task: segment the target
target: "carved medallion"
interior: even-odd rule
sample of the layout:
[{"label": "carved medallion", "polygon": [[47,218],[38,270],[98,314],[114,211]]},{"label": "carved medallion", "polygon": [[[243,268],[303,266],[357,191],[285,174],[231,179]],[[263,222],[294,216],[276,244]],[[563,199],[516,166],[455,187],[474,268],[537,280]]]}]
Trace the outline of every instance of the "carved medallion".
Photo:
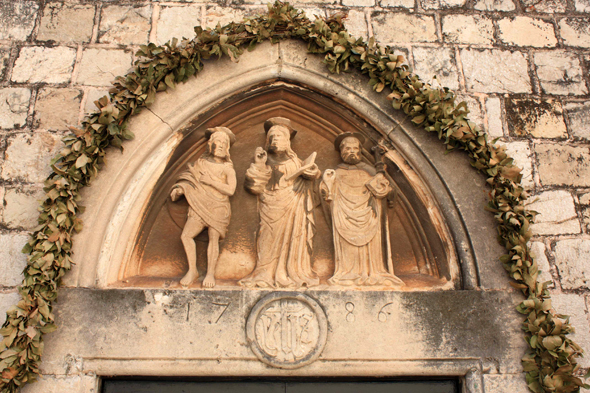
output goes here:
[{"label": "carved medallion", "polygon": [[314,362],[321,354],[325,345],[327,337],[327,321],[325,313],[321,307],[315,300],[304,294],[293,292],[275,292],[265,297],[256,304],[248,317],[246,329],[247,338],[252,350],[261,361],[274,367],[286,369],[295,369]]}]

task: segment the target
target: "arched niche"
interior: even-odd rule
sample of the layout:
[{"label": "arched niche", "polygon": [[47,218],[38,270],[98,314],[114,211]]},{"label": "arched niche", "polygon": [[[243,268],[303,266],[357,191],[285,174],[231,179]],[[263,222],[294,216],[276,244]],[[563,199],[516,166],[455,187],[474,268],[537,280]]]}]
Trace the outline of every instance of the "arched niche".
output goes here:
[{"label": "arched niche", "polygon": [[[297,132],[291,143],[294,150],[302,160],[313,152],[317,153],[316,163],[322,171],[336,167],[341,161],[339,153],[334,149],[334,141],[337,135],[345,131],[359,132],[367,138],[363,151],[364,160],[371,165],[375,162],[370,148],[386,137],[359,114],[335,99],[303,85],[280,80],[270,80],[238,93],[198,115],[177,132],[183,135],[156,184],[144,211],[137,235],[134,249],[121,267],[118,281],[113,285],[178,288],[180,279],[188,269],[187,261],[180,237],[188,211],[186,199],[173,202],[169,196],[170,191],[182,172],[206,150],[205,129],[222,125],[230,128],[236,135],[236,141],[230,150],[238,181],[236,193],[231,199],[232,216],[227,235],[222,243],[216,273],[218,288],[233,287],[254,269],[256,261],[256,234],[259,223],[256,198],[244,189],[245,172],[252,161],[254,150],[265,143],[263,124],[268,118],[279,116],[289,118]],[[452,239],[433,198],[418,194],[428,188],[426,184],[417,178],[414,170],[398,167],[395,154],[387,158],[389,179],[396,190],[396,198],[387,212],[389,232],[388,240],[392,253],[395,272],[406,284],[406,289],[451,288],[459,286],[458,264]],[[316,231],[313,241],[313,253],[312,266],[324,287],[334,271],[334,247],[327,206],[318,205],[314,210]],[[200,275],[204,276],[206,268],[207,235],[205,230],[197,239],[197,258]],[[319,201],[318,185],[316,181],[315,190]],[[199,282],[191,287],[201,287]]]}]

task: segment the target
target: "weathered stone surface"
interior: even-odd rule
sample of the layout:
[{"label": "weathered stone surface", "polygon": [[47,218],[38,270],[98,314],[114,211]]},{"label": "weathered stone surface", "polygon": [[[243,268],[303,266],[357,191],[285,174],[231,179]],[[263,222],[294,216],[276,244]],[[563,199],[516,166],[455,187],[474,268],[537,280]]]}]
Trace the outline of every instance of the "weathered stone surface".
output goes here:
[{"label": "weathered stone surface", "polygon": [[241,21],[244,17],[244,11],[235,8],[216,6],[211,7],[207,7],[205,15],[205,27],[210,28],[214,28],[219,24],[223,26],[233,21]]},{"label": "weathered stone surface", "polygon": [[56,47],[52,48],[38,47],[23,47],[20,51],[12,72],[12,80],[15,82],[36,83],[34,82],[57,83],[61,83],[70,81],[77,50],[66,47]]},{"label": "weathered stone surface", "polygon": [[584,229],[586,233],[590,233],[590,207],[587,207],[582,210],[582,220]]},{"label": "weathered stone surface", "polygon": [[538,164],[537,168],[542,186],[555,185],[567,185],[585,187],[590,186],[590,157],[588,147],[580,147],[557,144],[535,144],[535,151]]},{"label": "weathered stone surface", "polygon": [[517,136],[524,136],[529,135],[539,138],[568,138],[565,122],[562,115],[563,111],[561,104],[553,99],[523,98],[509,98],[505,100],[507,120],[511,127],[511,133]]},{"label": "weathered stone surface", "polygon": [[27,186],[16,188],[7,188],[5,194],[5,206],[3,218],[3,223],[9,228],[15,228],[19,229],[30,230],[38,225],[37,220],[39,215],[38,208],[45,194],[40,186],[35,187]]},{"label": "weathered stone surface", "polygon": [[88,113],[93,112],[98,110],[98,109],[94,102],[103,97],[104,96],[108,96],[108,89],[92,89],[87,92],[86,100],[84,108],[85,113]]},{"label": "weathered stone surface", "polygon": [[27,385],[20,391],[24,393],[96,393],[97,391],[97,380],[96,376],[80,374],[82,375],[58,375],[43,375],[37,383]]},{"label": "weathered stone surface", "polygon": [[422,8],[427,9],[442,9],[462,7],[466,4],[466,0],[420,0],[421,2]]},{"label": "weathered stone surface", "polygon": [[474,6],[475,10],[486,11],[512,11],[516,9],[515,5],[512,0],[476,0]]},{"label": "weathered stone surface", "polygon": [[111,43],[127,45],[132,44],[145,44],[148,40],[148,36],[151,25],[152,6],[121,6],[113,5],[102,8],[99,32],[99,41],[102,43]]},{"label": "weathered stone surface", "polygon": [[[458,72],[455,63],[454,52],[452,48],[437,48],[413,47],[414,67],[414,72],[419,75],[422,79],[435,85],[439,84],[440,86],[447,87],[453,90],[459,89]],[[435,81],[432,80],[436,77]]]},{"label": "weathered stone surface", "polygon": [[51,40],[59,42],[89,42],[92,36],[94,21],[95,9],[94,5],[65,4],[54,2],[46,3],[41,20],[37,39],[43,41]]},{"label": "weathered stone surface", "polygon": [[565,18],[559,21],[560,33],[565,45],[590,48],[590,21],[586,18]]},{"label": "weathered stone surface", "polygon": [[561,190],[543,192],[528,199],[532,201],[526,205],[528,209],[540,213],[538,214],[532,227],[533,233],[541,235],[562,234],[581,233],[580,225],[575,208],[573,196],[567,191]]},{"label": "weathered stone surface", "polygon": [[555,246],[555,261],[560,273],[562,287],[565,289],[573,289],[590,288],[590,240],[586,239],[570,239],[558,241]]},{"label": "weathered stone surface", "polygon": [[552,283],[549,285],[553,285],[553,279],[550,271],[550,267],[549,262],[546,255],[546,249],[545,244],[541,242],[536,241],[534,242],[530,242],[529,247],[530,245],[531,254],[535,260],[538,268],[541,272],[538,277],[538,282],[545,282],[549,281]]},{"label": "weathered stone surface", "polygon": [[366,18],[364,11],[353,10],[349,10],[347,18],[344,21],[345,26],[349,33],[354,37],[361,37],[367,40],[368,34],[368,30]]},{"label": "weathered stone surface", "polygon": [[504,393],[508,392],[515,393],[529,393],[524,374],[520,373],[518,374],[488,374],[483,376],[484,382],[485,393]]},{"label": "weathered stone surface", "polygon": [[125,74],[130,68],[132,60],[131,54],[122,50],[96,49],[90,48],[83,51],[79,67],[79,71],[76,83],[94,86],[109,86],[116,76]]},{"label": "weathered stone surface", "polygon": [[515,52],[494,49],[488,50],[464,49],[460,53],[464,73],[466,80],[466,86],[468,90],[487,93],[531,93],[531,85],[528,70],[527,57],[523,52],[513,51]]},{"label": "weathered stone surface", "polygon": [[9,233],[5,234],[0,234],[0,284],[6,286],[18,286],[22,281],[22,272],[27,263],[26,255],[21,252],[23,247],[28,240],[28,235],[21,233]]},{"label": "weathered stone surface", "polygon": [[576,11],[581,12],[590,13],[590,0],[575,0],[574,2]]},{"label": "weathered stone surface", "polygon": [[375,0],[342,0],[342,4],[346,6],[367,7],[371,7],[375,5]]},{"label": "weathered stone surface", "polygon": [[566,103],[565,107],[568,116],[570,131],[573,137],[581,139],[590,140],[590,100],[585,102],[572,102]]},{"label": "weathered stone surface", "polygon": [[[553,309],[558,313],[570,316],[570,324],[575,328],[575,332],[568,337],[581,346],[586,354],[590,349],[590,327],[586,305],[583,295],[573,294],[552,294],[551,297]],[[585,368],[590,366],[590,358],[585,356],[577,359],[580,366]]]},{"label": "weathered stone surface", "polygon": [[379,13],[372,16],[372,27],[376,40],[383,43],[431,42],[435,42],[437,40],[435,24],[433,16],[419,15],[412,15],[396,13]]},{"label": "weathered stone surface", "polygon": [[51,130],[67,130],[69,126],[77,125],[78,121],[82,91],[75,89],[64,89],[44,88],[39,91],[35,106],[35,118],[40,128]]},{"label": "weathered stone surface", "polygon": [[5,72],[7,68],[10,56],[10,48],[8,47],[0,47],[0,80],[4,80]]},{"label": "weathered stone surface", "polygon": [[193,26],[202,25],[201,16],[201,5],[188,5],[180,7],[173,6],[169,7],[162,7],[157,25],[157,42],[161,44],[165,43],[174,38],[181,40],[183,38],[192,39],[195,35]]},{"label": "weathered stone surface", "polygon": [[31,93],[30,89],[17,87],[19,88],[4,88],[0,89],[0,128],[7,129],[23,126],[26,122],[30,99]]},{"label": "weathered stone surface", "polygon": [[2,178],[9,180],[20,180],[28,182],[40,182],[44,181],[50,172],[49,160],[57,154],[58,150],[62,145],[60,136],[52,133],[44,132],[38,132],[32,135],[26,134],[18,134],[9,139],[5,154],[5,161],[2,170]]},{"label": "weathered stone surface", "polygon": [[541,19],[537,19],[520,16],[512,18],[505,18],[501,19],[497,22],[498,28],[498,35],[501,41],[509,45],[540,47],[552,47],[557,44],[554,29],[552,24]]},{"label": "weathered stone surface", "polygon": [[505,144],[507,153],[514,159],[514,163],[520,168],[522,169],[522,176],[521,183],[525,189],[532,189],[534,185],[534,180],[532,174],[533,165],[532,162],[532,153],[528,142],[522,142],[509,142]]},{"label": "weathered stone surface", "polygon": [[17,304],[21,298],[18,292],[17,293],[15,289],[13,292],[6,292],[0,293],[0,324],[3,324],[6,319],[6,313],[10,307]]},{"label": "weathered stone surface", "polygon": [[486,108],[487,116],[487,132],[490,136],[495,137],[503,137],[504,135],[502,117],[502,105],[499,97],[488,97],[485,104]]},{"label": "weathered stone surface", "polygon": [[487,17],[479,15],[447,15],[442,18],[442,31],[443,37],[446,42],[465,44],[474,44],[491,45],[494,39],[493,34],[494,33],[492,21]]},{"label": "weathered stone surface", "polygon": [[551,14],[558,13],[562,13],[566,11],[567,5],[566,1],[562,0],[520,0],[526,12],[530,12],[551,13]]},{"label": "weathered stone surface", "polygon": [[484,131],[484,115],[482,109],[481,104],[477,97],[473,97],[469,95],[463,94],[456,94],[456,103],[461,103],[459,102],[465,101],[469,110],[468,119],[478,125]]},{"label": "weathered stone surface", "polygon": [[590,205],[590,193],[584,193],[586,194],[581,194],[579,197],[579,203],[583,205]]},{"label": "weathered stone surface", "polygon": [[0,2],[0,40],[12,40],[25,41],[34,29],[36,15],[40,5],[35,1],[26,1],[4,1]]},{"label": "weathered stone surface", "polygon": [[538,52],[534,54],[534,62],[537,68],[537,73],[542,89],[547,93],[552,94],[575,95],[587,94],[588,90],[585,84],[579,58],[575,54],[559,50],[546,52]]},{"label": "weathered stone surface", "polygon": [[381,0],[380,3],[382,7],[401,8],[413,8],[415,4],[413,0]]}]

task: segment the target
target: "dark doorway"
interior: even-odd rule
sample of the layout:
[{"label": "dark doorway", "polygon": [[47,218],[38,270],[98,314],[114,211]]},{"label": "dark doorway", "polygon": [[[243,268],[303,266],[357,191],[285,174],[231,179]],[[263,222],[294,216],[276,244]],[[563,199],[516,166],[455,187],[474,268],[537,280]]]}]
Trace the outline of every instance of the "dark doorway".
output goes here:
[{"label": "dark doorway", "polygon": [[455,380],[417,381],[380,381],[348,382],[344,381],[332,382],[300,382],[278,381],[233,381],[211,382],[157,381],[117,380],[104,380],[102,393],[459,393],[459,383]]}]

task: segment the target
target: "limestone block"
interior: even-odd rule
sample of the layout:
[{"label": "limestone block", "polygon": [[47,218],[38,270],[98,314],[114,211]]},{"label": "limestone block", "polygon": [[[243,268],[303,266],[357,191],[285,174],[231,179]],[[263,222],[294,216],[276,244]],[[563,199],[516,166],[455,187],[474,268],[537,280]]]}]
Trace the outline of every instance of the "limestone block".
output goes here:
[{"label": "limestone block", "polygon": [[51,40],[59,42],[74,42],[78,43],[85,42],[89,42],[92,36],[94,22],[95,8],[93,5],[87,5],[65,4],[54,2],[46,3],[41,20],[37,39],[43,41]]},{"label": "limestone block", "polygon": [[94,86],[109,86],[116,76],[123,75],[128,71],[132,63],[132,59],[131,54],[122,50],[96,49],[90,48],[84,50],[80,63],[78,76],[76,83]]},{"label": "limestone block", "polygon": [[147,43],[151,24],[152,7],[148,5],[140,7],[128,6],[121,6],[114,5],[102,8],[99,32],[99,41],[102,43],[110,43],[126,45],[131,44],[143,44]]},{"label": "limestone block", "polygon": [[580,147],[557,144],[547,144],[541,143],[535,145],[535,149],[538,165],[537,169],[540,177],[540,181],[543,186],[556,185],[566,185],[584,187],[590,186],[590,153],[588,147]]},{"label": "limestone block", "polygon": [[578,362],[582,367],[586,368],[590,366],[590,357],[587,356],[590,350],[590,326],[584,296],[577,294],[551,294],[552,306],[557,313],[570,316],[570,323],[575,329],[575,333],[570,334],[568,337],[581,346],[585,353],[584,358],[578,358]]},{"label": "limestone block", "polygon": [[415,5],[413,0],[381,0],[380,3],[382,7],[401,8],[414,8],[414,4]]},{"label": "limestone block", "polygon": [[12,72],[12,81],[16,82],[33,83],[37,82],[54,83],[62,83],[70,81],[77,50],[63,46],[61,47],[48,48],[42,47],[23,47],[20,51]]},{"label": "limestone block", "polygon": [[585,102],[570,102],[565,105],[569,121],[570,131],[573,137],[581,139],[590,140],[590,100]]},{"label": "limestone block", "polygon": [[590,205],[590,193],[586,193],[579,196],[579,203],[583,205]]},{"label": "limestone block", "polygon": [[564,289],[573,289],[590,288],[590,240],[584,239],[570,239],[558,241],[555,246],[555,261],[561,276],[561,284]]},{"label": "limestone block", "polygon": [[87,92],[85,105],[84,110],[86,114],[93,112],[98,110],[97,105],[96,107],[95,102],[104,96],[108,96],[108,89],[92,89]]},{"label": "limestone block", "polygon": [[484,381],[485,393],[504,393],[508,392],[515,393],[528,393],[530,392],[527,386],[524,373],[517,374],[489,374],[483,376]]},{"label": "limestone block", "polygon": [[557,44],[554,29],[552,24],[543,20],[521,16],[511,18],[505,18],[501,19],[497,22],[498,30],[498,35],[501,41],[509,45],[540,47],[552,47]]},{"label": "limestone block", "polygon": [[25,0],[21,1],[4,1],[0,2],[0,40],[10,40],[25,41],[32,32],[34,27],[37,13],[39,6],[36,1],[30,1]]},{"label": "limestone block", "polygon": [[568,136],[563,114],[563,109],[560,103],[552,99],[522,98],[509,98],[505,100],[507,120],[511,127],[511,133],[517,136],[525,136],[530,135],[537,138],[567,138]]},{"label": "limestone block", "polygon": [[342,4],[346,6],[361,7],[371,7],[375,5],[375,0],[342,0]]},{"label": "limestone block", "polygon": [[487,133],[492,137],[503,137],[504,135],[502,117],[502,105],[499,97],[488,97],[485,104],[486,108],[488,122],[487,125]]},{"label": "limestone block", "polygon": [[64,89],[44,88],[38,92],[35,108],[35,118],[40,128],[51,130],[67,130],[69,126],[75,126],[78,122],[78,120],[82,91],[75,89],[62,88]]},{"label": "limestone block", "polygon": [[18,292],[10,292],[6,293],[0,293],[0,325],[3,324],[6,319],[6,313],[10,307],[11,307],[19,302],[21,298]]},{"label": "limestone block", "polygon": [[437,39],[434,17],[425,15],[412,15],[397,13],[378,13],[372,16],[372,27],[376,40],[383,43],[431,42],[435,42]]},{"label": "limestone block", "polygon": [[576,95],[586,94],[588,90],[585,84],[579,59],[575,54],[560,50],[546,52],[538,52],[534,54],[534,62],[537,68],[537,74],[542,88],[546,93],[553,94]]},{"label": "limestone block", "polygon": [[157,25],[157,44],[163,44],[174,38],[178,38],[180,41],[183,37],[191,40],[195,35],[193,26],[202,25],[201,16],[201,5],[189,5],[185,6],[179,7],[174,6],[170,7],[162,7]]},{"label": "limestone block", "polygon": [[462,7],[466,4],[466,0],[420,0],[421,2],[422,8],[427,9],[444,9]]},{"label": "limestone block", "polygon": [[574,1],[575,5],[575,8],[577,12],[581,12],[590,13],[590,0],[576,0]]},{"label": "limestone block", "polygon": [[26,122],[31,92],[28,88],[4,88],[0,89],[0,128],[7,129],[23,126]]},{"label": "limestone block", "polygon": [[[437,48],[413,47],[414,67],[414,72],[424,80],[436,86],[438,84],[456,91],[459,88],[458,73],[455,63],[454,52],[453,48]],[[435,76],[437,81],[432,81]]]},{"label": "limestone block", "polygon": [[350,10],[347,17],[344,21],[345,26],[350,35],[354,37],[360,37],[364,39],[368,39],[368,29],[365,15],[364,11]]},{"label": "limestone block", "polygon": [[10,56],[10,48],[8,47],[0,47],[0,80],[4,79],[5,72],[7,68]]},{"label": "limestone block", "polygon": [[[326,17],[326,10],[321,8],[315,7],[301,7],[300,10],[303,11],[308,18],[313,21],[318,17]],[[245,17],[249,17],[254,16],[257,14],[262,14],[267,11],[263,9],[252,8],[248,8],[250,9],[245,10]],[[358,11],[353,11],[359,13],[357,12],[363,13]],[[349,32],[350,34],[350,29]]]},{"label": "limestone block", "polygon": [[442,18],[442,32],[444,40],[447,42],[463,44],[474,44],[491,45],[493,42],[493,25],[491,20],[485,16],[475,15],[458,15],[447,15]]},{"label": "limestone block", "polygon": [[2,171],[2,178],[8,180],[17,180],[29,182],[43,182],[50,173],[49,161],[57,154],[59,149],[63,146],[59,135],[46,132],[38,132],[31,135],[27,134],[18,134],[8,140],[8,144],[5,154],[5,160]]},{"label": "limestone block", "polygon": [[512,0],[475,0],[474,7],[476,10],[483,11],[511,11],[515,10],[515,5]]},{"label": "limestone block", "polygon": [[45,194],[40,186],[33,187],[28,185],[27,187],[7,188],[5,194],[5,206],[3,218],[3,224],[10,228],[30,230],[38,225],[37,219],[39,215],[38,208]]},{"label": "limestone block", "polygon": [[590,48],[590,22],[586,16],[581,18],[565,18],[559,21],[560,33],[565,45]]},{"label": "limestone block", "polygon": [[38,382],[32,384],[28,384],[19,392],[24,393],[94,393],[98,392],[97,387],[97,379],[95,376],[87,375],[57,375],[42,375]]},{"label": "limestone block", "polygon": [[205,17],[205,21],[204,25],[208,28],[214,28],[219,24],[222,26],[227,24],[231,22],[241,22],[244,17],[244,11],[235,8],[216,6],[211,7],[207,7]]},{"label": "limestone block", "polygon": [[463,49],[460,54],[464,73],[466,80],[466,86],[468,90],[477,92],[490,93],[531,93],[531,87],[526,54],[518,51],[507,51],[495,49],[491,50]]},{"label": "limestone block", "polygon": [[568,191],[560,190],[543,192],[537,195],[530,197],[527,206],[528,210],[539,212],[532,227],[534,233],[540,235],[563,234],[580,233],[580,225],[572,196]]},{"label": "limestone block", "polygon": [[549,262],[546,255],[546,248],[544,243],[540,242],[530,242],[529,245],[531,252],[531,254],[536,262],[537,266],[541,273],[538,276],[538,282],[545,282],[549,281],[552,283],[548,285],[553,285],[553,279],[550,272],[550,267]]},{"label": "limestone block", "polygon": [[469,95],[463,94],[456,94],[456,103],[461,103],[459,102],[465,101],[469,110],[468,119],[478,125],[484,131],[484,116],[480,102],[477,97],[473,97]]},{"label": "limestone block", "polygon": [[566,1],[560,0],[521,0],[521,2],[524,7],[526,12],[535,12],[555,14],[556,13],[562,13],[566,12],[566,8],[567,4]]},{"label": "limestone block", "polygon": [[507,153],[514,159],[515,165],[522,169],[522,175],[521,184],[526,189],[532,189],[534,185],[534,180],[532,174],[532,170],[533,166],[532,161],[532,153],[528,142],[509,142],[505,144]]},{"label": "limestone block", "polygon": [[586,233],[590,233],[590,207],[587,207],[582,210],[582,219],[584,228]]},{"label": "limestone block", "polygon": [[20,233],[9,232],[5,234],[0,234],[0,285],[7,286],[18,286],[22,281],[22,270],[26,267],[27,261],[26,256],[21,251],[28,240],[28,235]]}]

